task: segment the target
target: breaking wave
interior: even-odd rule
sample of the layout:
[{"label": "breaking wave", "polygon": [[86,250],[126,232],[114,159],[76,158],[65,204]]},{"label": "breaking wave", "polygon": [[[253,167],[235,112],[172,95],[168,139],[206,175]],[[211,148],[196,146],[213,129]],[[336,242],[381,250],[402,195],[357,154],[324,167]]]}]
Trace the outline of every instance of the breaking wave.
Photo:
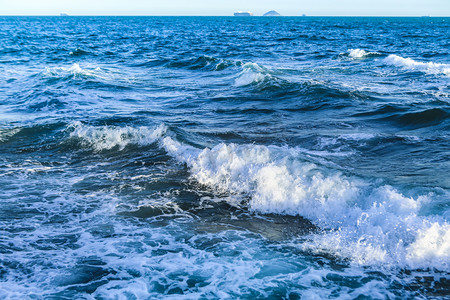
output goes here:
[{"label": "breaking wave", "polygon": [[235,85],[239,87],[246,86],[253,84],[255,84],[269,80],[274,78],[270,73],[268,69],[259,65],[255,63],[246,63],[242,65],[242,71],[235,80]]},{"label": "breaking wave", "polygon": [[250,209],[259,212],[304,216],[325,230],[323,234],[313,235],[309,243],[304,243],[302,247],[310,251],[323,251],[349,259],[354,263],[364,265],[377,265],[416,268],[433,268],[446,271],[450,270],[450,224],[440,216],[421,216],[420,211],[424,203],[428,202],[433,195],[406,196],[392,186],[378,184],[358,178],[348,177],[337,171],[327,169],[299,158],[299,152],[294,148],[254,145],[220,144],[211,149],[206,148],[202,150],[182,144],[166,136],[161,142],[162,147],[170,154],[189,167],[193,178],[201,184],[212,187],[216,190],[244,196]]},{"label": "breaking wave", "polygon": [[348,56],[355,59],[363,58],[373,56],[380,56],[381,54],[377,52],[368,52],[364,50],[360,49],[349,49],[348,52]]},{"label": "breaking wave", "polygon": [[70,132],[70,138],[79,141],[82,146],[94,149],[96,151],[110,150],[117,147],[119,150],[123,150],[128,144],[134,144],[142,146],[149,145],[153,143],[164,134],[167,129],[163,124],[155,128],[143,127],[134,128],[129,126],[124,127],[112,126],[103,126],[99,127],[86,125],[78,121],[69,125],[68,129]]},{"label": "breaking wave", "polygon": [[127,82],[127,83],[132,81],[132,78],[116,72],[113,70],[109,70],[105,68],[96,67],[92,66],[81,67],[76,62],[69,67],[46,67],[45,71],[41,73],[44,77],[52,79],[69,79],[80,80],[93,79],[99,81],[120,83]]},{"label": "breaking wave", "polygon": [[437,74],[435,75],[442,74],[450,77],[450,64],[445,64],[430,62],[424,62],[416,61],[410,58],[404,58],[400,56],[392,54],[385,58],[384,62],[391,65],[405,68],[406,69],[414,71],[423,72],[427,74]]},{"label": "breaking wave", "polygon": [[74,78],[91,77],[93,77],[98,76],[101,70],[99,67],[93,68],[89,68],[91,69],[85,68],[86,69],[81,68],[79,64],[75,63],[72,66],[68,67],[51,67],[53,68],[48,67],[46,68],[44,73],[43,74],[44,76],[53,77],[66,77],[70,76]]}]

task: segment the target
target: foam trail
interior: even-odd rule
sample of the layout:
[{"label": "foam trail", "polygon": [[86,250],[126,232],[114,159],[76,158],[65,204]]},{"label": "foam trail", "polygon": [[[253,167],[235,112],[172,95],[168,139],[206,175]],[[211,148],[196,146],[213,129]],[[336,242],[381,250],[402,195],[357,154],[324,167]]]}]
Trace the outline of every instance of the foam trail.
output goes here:
[{"label": "foam trail", "polygon": [[390,55],[383,60],[388,64],[396,66],[415,71],[423,72],[429,74],[443,74],[450,77],[450,64],[443,64],[431,62],[422,62],[416,61],[410,58],[404,58],[400,56],[396,55]]},{"label": "foam trail", "polygon": [[[446,271],[450,269],[450,225],[441,217],[428,217],[418,216],[422,203],[427,202],[431,196],[406,197],[394,188],[390,186],[374,184],[365,180],[345,176],[338,172],[301,160],[296,149],[272,146],[220,144],[213,148],[200,150],[180,143],[167,136],[160,142],[167,152],[189,166],[193,178],[200,183],[222,191],[250,196],[249,209],[261,212],[304,216],[320,227],[330,229],[328,233],[313,236],[310,243],[304,243],[302,247],[312,251],[325,251],[351,259],[355,263],[363,265],[382,265],[416,268],[435,268]],[[434,247],[427,247],[431,243]]]},{"label": "foam trail", "polygon": [[79,140],[83,146],[92,148],[96,151],[108,150],[117,147],[121,150],[130,144],[135,144],[145,146],[153,143],[165,133],[167,129],[166,125],[161,125],[155,128],[143,127],[134,128],[128,126],[124,127],[110,126],[102,126],[98,127],[86,125],[78,121],[69,125],[68,129],[70,130],[70,138]]}]

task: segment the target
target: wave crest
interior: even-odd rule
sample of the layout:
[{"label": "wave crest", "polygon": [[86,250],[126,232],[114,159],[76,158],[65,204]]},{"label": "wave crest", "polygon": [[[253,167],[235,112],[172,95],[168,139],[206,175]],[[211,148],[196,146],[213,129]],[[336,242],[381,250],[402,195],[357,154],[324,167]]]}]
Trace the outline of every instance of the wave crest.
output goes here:
[{"label": "wave crest", "polygon": [[45,72],[43,73],[45,76],[52,77],[65,77],[72,76],[73,78],[94,77],[98,76],[99,72],[102,70],[98,67],[89,69],[85,69],[81,68],[79,64],[75,63],[72,66],[68,67],[46,67]]},{"label": "wave crest", "polygon": [[104,126],[98,127],[86,125],[78,121],[69,125],[68,129],[70,130],[70,138],[79,141],[83,146],[92,148],[96,151],[110,150],[116,147],[120,150],[123,150],[128,144],[134,144],[144,146],[154,143],[166,132],[167,128],[165,125],[161,125],[155,128],[143,127],[134,128],[128,126],[124,127],[110,126]]},{"label": "wave crest", "polygon": [[235,80],[235,85],[239,87],[246,86],[262,82],[273,79],[273,77],[270,73],[269,70],[255,63],[246,63],[242,65],[242,71]]},{"label": "wave crest", "polygon": [[348,52],[348,56],[355,59],[368,57],[373,56],[377,56],[381,55],[380,53],[376,52],[370,52],[360,49],[349,49]]},{"label": "wave crest", "polygon": [[[389,185],[378,185],[362,179],[345,176],[339,172],[327,169],[301,159],[300,152],[295,149],[272,146],[220,144],[213,148],[200,150],[180,143],[167,136],[160,143],[168,153],[187,165],[190,169],[193,178],[200,183],[222,191],[241,194],[250,199],[248,203],[250,209],[261,212],[294,215],[300,215],[307,218],[320,227],[326,229],[325,233],[311,236],[311,242],[302,244],[305,249],[313,251],[325,251],[351,259],[355,263],[365,265],[379,264],[415,268],[436,268],[440,270],[450,270],[450,251],[445,252],[450,242],[450,225],[443,218],[419,216],[419,212],[423,204],[427,202],[430,196],[407,197]],[[426,243],[431,242],[435,243],[435,247],[427,248]]]},{"label": "wave crest", "polygon": [[82,80],[94,80],[100,82],[112,82],[116,84],[119,83],[130,83],[134,82],[135,78],[119,73],[114,70],[97,67],[80,67],[80,64],[75,63],[69,67],[46,67],[45,71],[41,73],[44,77],[52,79]]},{"label": "wave crest", "polygon": [[429,74],[433,74],[437,75],[442,74],[450,77],[450,64],[445,64],[430,62],[422,62],[416,61],[410,58],[404,58],[400,56],[392,54],[385,58],[384,61],[386,63],[395,66],[402,67],[409,70],[423,72]]},{"label": "wave crest", "polygon": [[14,127],[16,128],[0,128],[0,143],[3,143],[8,141],[13,136],[21,131],[21,128]]}]

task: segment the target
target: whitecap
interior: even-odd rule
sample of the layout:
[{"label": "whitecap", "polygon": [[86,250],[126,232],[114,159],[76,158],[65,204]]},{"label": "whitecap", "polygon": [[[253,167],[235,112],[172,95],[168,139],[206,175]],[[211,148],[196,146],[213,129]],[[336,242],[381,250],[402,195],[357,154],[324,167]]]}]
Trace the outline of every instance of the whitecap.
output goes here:
[{"label": "whitecap", "polygon": [[409,70],[423,72],[429,74],[437,74],[435,75],[442,74],[450,77],[450,64],[445,64],[430,62],[422,62],[414,60],[410,58],[404,58],[400,56],[393,54],[384,59],[385,63],[395,66],[402,67]]},{"label": "whitecap", "polygon": [[68,67],[46,67],[45,71],[41,73],[44,77],[55,78],[66,78],[79,80],[86,79],[94,79],[102,81],[110,82],[114,82],[129,83],[134,82],[135,78],[127,76],[118,71],[113,69],[101,68],[97,66],[86,65],[82,67],[79,64],[75,63]]},{"label": "whitecap", "polygon": [[124,127],[112,126],[92,126],[86,125],[78,121],[69,124],[68,129],[70,132],[70,138],[79,140],[83,146],[92,148],[96,151],[108,150],[118,146],[118,150],[123,150],[128,144],[135,144],[143,146],[152,144],[166,132],[167,128],[165,125],[161,125],[155,128],[145,127],[144,126],[135,128],[128,126]]},{"label": "whitecap", "polygon": [[74,78],[81,77],[94,77],[98,75],[101,70],[99,67],[93,68],[81,68],[79,64],[75,63],[69,67],[46,67],[45,72],[43,73],[45,76],[52,77],[62,77],[73,76]]},{"label": "whitecap", "polygon": [[370,56],[381,55],[380,53],[376,52],[370,52],[360,49],[349,49],[348,52],[349,57],[356,59],[359,59],[364,58]]},{"label": "whitecap", "polygon": [[[369,180],[344,175],[338,171],[305,161],[296,149],[271,146],[253,145],[220,144],[211,149],[207,148],[202,150],[178,142],[169,137],[164,137],[161,142],[162,147],[170,154],[189,167],[193,178],[203,185],[209,186],[221,192],[241,194],[250,199],[248,203],[250,210],[260,212],[304,216],[320,227],[326,229],[325,233],[312,235],[310,242],[302,243],[301,247],[309,251],[326,252],[346,258],[359,265],[378,265],[417,268],[433,268],[446,271],[450,270],[450,251],[447,251],[450,239],[450,224],[441,216],[421,216],[420,212],[424,203],[428,203],[434,195],[405,196],[396,188]],[[432,243],[433,247],[426,247],[427,243]]]},{"label": "whitecap", "polygon": [[246,63],[242,66],[243,70],[242,71],[235,80],[235,86],[246,86],[251,84],[258,83],[263,81],[267,78],[271,77],[268,70],[262,67],[255,63]]}]

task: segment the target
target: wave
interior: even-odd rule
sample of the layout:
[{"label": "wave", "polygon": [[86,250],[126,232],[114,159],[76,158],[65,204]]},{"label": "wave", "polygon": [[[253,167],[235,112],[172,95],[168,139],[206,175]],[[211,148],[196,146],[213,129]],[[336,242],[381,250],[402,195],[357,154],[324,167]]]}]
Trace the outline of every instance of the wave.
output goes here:
[{"label": "wave", "polygon": [[41,73],[44,77],[52,79],[59,79],[90,80],[95,80],[101,82],[112,82],[116,84],[121,83],[128,83],[132,81],[131,79],[124,76],[124,75],[114,71],[98,67],[88,67],[82,68],[79,64],[75,63],[69,67],[46,67],[45,71]]},{"label": "wave", "polygon": [[450,114],[447,110],[439,108],[432,108],[434,109],[423,110],[425,111],[406,113],[399,116],[390,117],[402,125],[406,126],[417,127],[423,127],[437,125],[449,119],[450,118]]},{"label": "wave", "polygon": [[88,69],[84,69],[79,66],[79,64],[75,63],[72,66],[68,67],[51,67],[53,68],[48,67],[46,68],[44,73],[43,74],[44,76],[53,77],[66,77],[70,76],[74,78],[91,77],[97,77],[101,70],[99,67]]},{"label": "wave", "polygon": [[[450,112],[448,109],[440,108],[435,108],[425,109],[421,111],[411,111],[410,107],[404,105],[384,104],[375,108],[374,110],[361,113],[352,114],[355,117],[374,117],[379,120],[383,120],[391,121],[401,126],[413,128],[418,128],[438,125],[446,121],[450,118]],[[429,106],[433,105],[429,102]]]},{"label": "wave", "polygon": [[384,61],[386,63],[395,66],[402,67],[409,70],[421,72],[429,74],[433,74],[437,75],[442,74],[450,77],[450,64],[445,64],[430,62],[422,62],[416,61],[410,58],[404,58],[400,56],[392,54],[385,58]]},{"label": "wave", "polygon": [[[6,127],[0,128],[0,143],[13,143],[9,146],[18,147],[22,149],[38,149],[45,144],[46,149],[50,149],[54,143],[47,143],[49,137],[53,140],[55,140],[55,135],[57,135],[61,128],[65,128],[65,123],[59,122],[54,123],[49,123],[35,124],[30,126],[26,126]],[[27,141],[27,143],[23,143],[23,141]]]},{"label": "wave", "polygon": [[[281,95],[289,95],[291,92],[296,91],[303,93],[310,88],[313,88],[317,85],[313,83],[297,82],[293,82],[279,77],[275,75],[276,71],[270,69],[264,66],[251,62],[245,63],[236,64],[242,68],[235,78],[234,83],[235,87],[252,87],[259,91],[266,91],[277,92]],[[316,94],[314,90],[313,94]]]},{"label": "wave", "polygon": [[[191,70],[221,71],[229,67],[239,65],[240,62],[234,62],[230,60],[222,59],[209,56],[203,55],[197,58],[192,58],[185,60],[176,60],[166,63],[166,66],[170,68],[185,68]],[[167,60],[162,60],[163,63]]]},{"label": "wave", "polygon": [[70,133],[70,138],[79,142],[82,146],[94,149],[96,151],[110,150],[117,147],[119,150],[123,150],[127,145],[134,144],[144,146],[152,144],[166,132],[167,128],[163,124],[155,128],[141,127],[136,128],[128,126],[124,127],[112,126],[101,126],[99,127],[86,125],[78,121],[75,121],[66,128]]},{"label": "wave", "polygon": [[255,63],[246,63],[242,65],[242,71],[235,80],[235,86],[241,87],[262,82],[273,79],[275,78],[270,74],[270,71],[266,68],[261,66]]},{"label": "wave", "polygon": [[[271,100],[276,99],[277,101],[286,100],[292,103],[293,107],[284,107],[287,111],[316,110],[333,107],[340,108],[348,106],[348,104],[344,104],[339,100],[362,99],[367,100],[373,98],[369,94],[329,82],[310,79],[299,81],[293,80],[284,73],[284,70],[272,69],[252,62],[241,65],[242,70],[235,79],[234,85],[240,88],[249,88],[259,93],[263,92],[266,99]],[[297,101],[300,96],[303,101]]]},{"label": "wave", "polygon": [[311,240],[302,244],[302,248],[309,251],[326,252],[348,259],[357,264],[417,268],[434,268],[445,271],[450,271],[450,224],[440,216],[421,216],[420,211],[433,195],[422,195],[415,197],[407,197],[391,186],[377,184],[367,180],[345,176],[340,172],[328,169],[301,159],[301,153],[294,148],[254,145],[220,144],[211,149],[198,149],[181,143],[169,137],[163,137],[160,144],[169,154],[188,166],[193,178],[201,184],[214,188],[215,191],[246,195],[242,199],[248,199],[248,205],[251,210],[263,213],[271,213],[303,216],[325,230],[323,234],[312,235]]},{"label": "wave", "polygon": [[381,54],[377,52],[368,52],[364,50],[360,49],[349,49],[348,52],[348,56],[352,58],[357,59],[374,56],[379,56],[383,54]]},{"label": "wave", "polygon": [[21,131],[21,128],[15,127],[13,128],[0,128],[0,143],[4,143],[6,142],[12,137]]},{"label": "wave", "polygon": [[[233,205],[239,202],[253,211],[261,213],[300,216],[306,218],[324,231],[319,234],[315,233],[299,245],[305,251],[330,253],[359,265],[394,267],[417,269],[425,269],[434,268],[441,271],[450,271],[450,225],[443,215],[431,215],[425,216],[421,213],[433,198],[434,194],[407,196],[394,187],[382,184],[375,179],[369,180],[347,175],[331,167],[311,162],[305,155],[304,149],[297,148],[248,144],[219,144],[215,147],[202,149],[181,143],[167,134],[168,128],[163,124],[153,128],[145,127],[89,126],[78,121],[69,125],[70,139],[74,139],[82,145],[97,151],[116,149],[122,150],[129,145],[146,145],[157,144],[171,156],[188,167],[192,178],[200,184],[212,189],[220,195],[231,194],[227,199]],[[372,139],[372,135],[349,135],[343,137],[349,139]]]},{"label": "wave", "polygon": [[89,51],[78,48],[77,48],[73,51],[69,52],[69,55],[74,56],[82,56],[91,54],[91,52],[89,52]]}]

